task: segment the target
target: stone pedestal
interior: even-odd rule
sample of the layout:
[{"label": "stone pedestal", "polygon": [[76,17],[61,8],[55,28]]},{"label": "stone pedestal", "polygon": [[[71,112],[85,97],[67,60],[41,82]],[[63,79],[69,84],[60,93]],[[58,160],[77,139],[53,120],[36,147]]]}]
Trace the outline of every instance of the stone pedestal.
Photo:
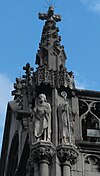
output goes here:
[{"label": "stone pedestal", "polygon": [[70,176],[71,176],[71,165],[75,164],[75,162],[76,162],[78,157],[78,153],[77,148],[73,145],[69,145],[71,144],[67,145],[62,144],[58,146],[57,149],[57,154],[60,161],[63,169],[62,174],[63,172],[63,176],[67,176],[65,175]]},{"label": "stone pedestal", "polygon": [[[52,158],[53,157],[55,153],[55,149],[51,142],[44,141],[40,141],[38,142],[37,142],[33,144],[32,143],[30,154],[30,158],[32,158],[28,160],[30,161],[31,159],[31,163],[34,163],[35,163],[39,166],[38,170],[39,168],[39,175],[44,176],[49,176],[49,165],[51,164]],[[28,173],[31,172],[31,170],[34,170],[34,168],[33,169],[30,169],[31,165],[29,163],[28,165],[28,169],[26,169],[30,171],[28,172],[27,171],[27,176],[30,176],[31,174],[32,173]],[[34,166],[34,164],[33,164],[33,168]]]}]

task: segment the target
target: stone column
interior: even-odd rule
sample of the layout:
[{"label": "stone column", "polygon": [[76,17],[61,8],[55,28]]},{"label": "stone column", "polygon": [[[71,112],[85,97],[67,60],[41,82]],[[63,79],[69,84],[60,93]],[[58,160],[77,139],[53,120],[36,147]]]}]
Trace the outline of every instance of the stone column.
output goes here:
[{"label": "stone column", "polygon": [[52,125],[53,123],[52,130],[52,141],[55,146],[59,145],[58,144],[58,127],[57,114],[57,108],[58,104],[57,100],[58,102],[57,97],[57,91],[58,90],[54,89],[52,91]]},{"label": "stone column", "polygon": [[66,145],[62,144],[58,146],[57,149],[57,154],[62,166],[63,170],[62,173],[63,171],[63,176],[71,176],[71,165],[75,164],[76,160],[77,160],[78,154],[77,148],[73,145]]},{"label": "stone column", "polygon": [[[34,165],[33,163],[36,163],[39,167],[39,176],[49,176],[49,166],[55,153],[55,149],[51,142],[42,141],[38,141],[40,142],[37,142],[33,144],[32,144],[30,153],[30,157],[29,162],[31,158],[31,164],[32,165],[28,164],[28,169],[26,169],[30,172],[27,172],[27,176],[32,176],[30,175],[34,174]],[[32,171],[33,173],[31,173]]]},{"label": "stone column", "polygon": [[49,176],[49,165],[50,163],[49,162],[45,160],[41,160],[40,165],[40,175],[43,176]]},{"label": "stone column", "polygon": [[70,172],[71,166],[69,162],[64,162],[66,163],[62,163],[63,169],[63,176],[70,176]]}]

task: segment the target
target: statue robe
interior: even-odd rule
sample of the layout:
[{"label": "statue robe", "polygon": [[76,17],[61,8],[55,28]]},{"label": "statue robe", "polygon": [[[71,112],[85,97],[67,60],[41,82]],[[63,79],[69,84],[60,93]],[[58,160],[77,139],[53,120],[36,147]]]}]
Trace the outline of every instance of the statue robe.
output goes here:
[{"label": "statue robe", "polygon": [[50,104],[46,102],[42,104],[39,104],[36,109],[35,116],[35,137],[39,138],[40,137],[41,137],[45,129],[46,130],[48,127],[47,134],[48,132],[47,136],[48,136],[50,132],[51,134],[51,111]]}]

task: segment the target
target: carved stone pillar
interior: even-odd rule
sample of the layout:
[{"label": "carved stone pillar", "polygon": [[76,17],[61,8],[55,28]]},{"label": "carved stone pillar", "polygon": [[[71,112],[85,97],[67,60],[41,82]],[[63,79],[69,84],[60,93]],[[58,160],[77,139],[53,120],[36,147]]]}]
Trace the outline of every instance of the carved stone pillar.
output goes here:
[{"label": "carved stone pillar", "polygon": [[69,163],[70,162],[66,162],[62,164],[63,168],[63,176],[67,176],[65,175],[70,176],[70,169],[71,167]]},{"label": "carved stone pillar", "polygon": [[40,170],[39,175],[44,176],[49,176],[49,162],[45,161],[47,160],[42,160],[40,166]]},{"label": "carved stone pillar", "polygon": [[78,152],[75,146],[73,145],[74,146],[68,145],[62,145],[64,144],[60,145],[57,147],[57,154],[60,161],[62,165],[63,170],[62,173],[63,171],[63,176],[70,176],[71,175],[70,171],[71,173],[71,165],[75,164],[76,161],[78,156]]},{"label": "carved stone pillar", "polygon": [[[44,141],[41,141],[34,143],[31,148],[30,156],[31,160],[31,163],[36,163],[39,167],[39,175],[44,176],[49,176],[49,166],[52,160],[53,155],[54,157],[55,150],[54,145],[53,147],[52,143]],[[27,176],[31,176],[31,173],[28,173],[27,172]],[[31,171],[29,170],[35,170],[31,167],[32,169],[28,169],[30,168],[26,169],[30,171],[29,172]],[[32,165],[28,164],[29,167]]]}]

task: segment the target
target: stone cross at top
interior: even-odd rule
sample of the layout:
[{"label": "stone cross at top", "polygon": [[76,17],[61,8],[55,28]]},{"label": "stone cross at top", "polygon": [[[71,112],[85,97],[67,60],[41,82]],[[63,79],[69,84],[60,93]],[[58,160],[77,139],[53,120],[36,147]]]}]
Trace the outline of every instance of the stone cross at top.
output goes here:
[{"label": "stone cross at top", "polygon": [[50,6],[48,11],[46,15],[46,13],[39,13],[38,17],[39,15],[39,19],[44,20],[51,20],[57,22],[61,21],[61,16],[59,15],[55,15],[54,12],[54,8],[51,6]]}]

